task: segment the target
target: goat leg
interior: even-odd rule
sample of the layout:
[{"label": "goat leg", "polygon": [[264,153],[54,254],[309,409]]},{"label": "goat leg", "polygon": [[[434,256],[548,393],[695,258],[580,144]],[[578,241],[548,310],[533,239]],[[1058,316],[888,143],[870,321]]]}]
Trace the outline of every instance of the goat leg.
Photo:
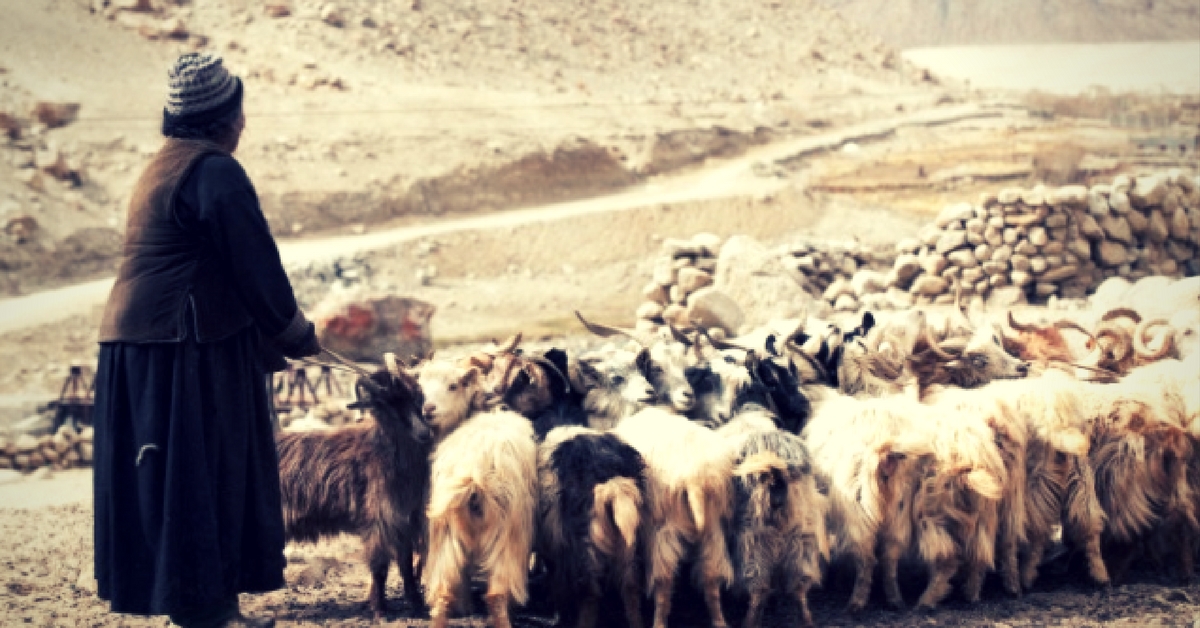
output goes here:
[{"label": "goat leg", "polygon": [[1036,581],[1039,573],[1039,565],[1044,555],[1047,542],[1045,538],[1037,538],[1029,541],[1028,545],[1022,553],[1021,562],[1021,585],[1024,590],[1030,590]]},{"label": "goat leg", "polygon": [[846,609],[848,613],[854,614],[860,612],[865,608],[868,601],[871,589],[876,560],[872,552],[868,550],[854,557],[856,573],[855,582],[851,597]]},{"label": "goat leg", "polygon": [[621,586],[621,594],[627,621],[629,628],[643,628],[643,622],[641,612],[641,599],[639,582],[635,574],[635,570],[630,568]]},{"label": "goat leg", "polygon": [[1135,558],[1136,554],[1135,544],[1130,541],[1110,541],[1106,552],[1110,558],[1104,562],[1111,566],[1110,571],[1111,581],[1120,582]]},{"label": "goat leg", "polygon": [[714,579],[710,579],[705,581],[703,585],[705,601],[710,614],[711,624],[713,628],[726,628],[727,624],[724,617],[721,605],[720,592],[720,583]]},{"label": "goat leg", "polygon": [[391,557],[379,541],[367,542],[368,562],[372,577],[370,588],[368,594],[368,604],[376,619],[383,619],[387,611],[386,594],[386,583]]},{"label": "goat leg", "polygon": [[[1009,595],[1020,598],[1022,591],[1020,573],[1019,548],[1011,533],[1004,535],[1000,543],[999,556],[1001,567],[1001,575],[1004,588]],[[982,586],[982,577],[980,583]]]},{"label": "goat leg", "polygon": [[933,564],[928,584],[915,608],[921,611],[932,611],[951,591],[950,580],[958,570],[960,561],[955,557],[948,557],[938,560]]},{"label": "goat leg", "polygon": [[758,628],[761,624],[767,598],[769,594],[769,588],[756,587],[750,591],[749,604],[745,617],[742,623],[742,628]]},{"label": "goat leg", "polygon": [[655,606],[653,628],[667,628],[667,618],[671,609],[671,598],[673,590],[673,579],[664,579],[656,580],[653,585],[653,590],[655,601]]},{"label": "goat leg", "polygon": [[800,606],[802,616],[800,625],[806,628],[811,628],[814,624],[808,601],[808,592],[812,585],[811,581],[806,579],[795,589],[795,596]]},{"label": "goat leg", "polygon": [[486,596],[486,603],[491,626],[494,628],[511,628],[511,624],[509,616],[509,598],[507,594],[490,594]]},{"label": "goat leg", "polygon": [[411,613],[415,617],[423,615],[426,610],[418,579],[414,569],[413,552],[411,541],[405,540],[400,545],[397,562],[401,577],[406,600],[411,609]]},{"label": "goat leg", "polygon": [[905,603],[898,584],[898,564],[903,548],[898,543],[888,542],[883,546],[881,567],[884,589],[888,604],[894,610],[901,611],[905,609]]},{"label": "goat leg", "polygon": [[597,622],[598,610],[598,605],[601,592],[593,588],[589,590],[580,603],[577,620],[575,624],[577,628],[594,628]]},{"label": "goat leg", "polygon": [[988,568],[985,564],[975,561],[969,561],[966,567],[967,575],[961,587],[961,590],[965,600],[969,603],[974,604],[979,602],[984,581]]}]

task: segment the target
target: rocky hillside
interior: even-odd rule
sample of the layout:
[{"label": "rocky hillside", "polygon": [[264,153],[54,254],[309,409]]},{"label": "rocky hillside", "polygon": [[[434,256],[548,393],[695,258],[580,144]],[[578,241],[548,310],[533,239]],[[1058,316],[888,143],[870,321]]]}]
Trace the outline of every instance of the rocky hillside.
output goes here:
[{"label": "rocky hillside", "polygon": [[[165,91],[165,70],[176,55],[189,50],[216,50],[246,82],[248,127],[238,155],[254,180],[269,218],[281,236],[377,222],[411,214],[487,210],[594,195],[715,154],[727,155],[775,136],[895,111],[895,96],[935,99],[928,83],[876,38],[813,0],[768,0],[730,3],[677,0],[514,2],[510,0],[205,0],[32,0],[7,5],[0,31],[0,208],[0,254],[0,294],[105,271],[117,248],[128,189],[161,140],[157,128]],[[72,113],[60,124],[47,124],[34,110],[39,102],[68,105]]]},{"label": "rocky hillside", "polygon": [[993,0],[822,0],[829,6],[898,49],[945,45],[1194,40],[1200,37],[1200,4],[1193,0],[1005,0],[1001,2]]}]

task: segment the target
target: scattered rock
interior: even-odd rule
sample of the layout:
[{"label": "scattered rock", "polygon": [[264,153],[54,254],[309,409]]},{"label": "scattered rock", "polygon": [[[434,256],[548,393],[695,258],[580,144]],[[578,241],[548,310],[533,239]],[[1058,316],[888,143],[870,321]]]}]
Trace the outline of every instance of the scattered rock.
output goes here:
[{"label": "scattered rock", "polygon": [[1160,210],[1156,209],[1150,212],[1148,218],[1148,223],[1145,233],[1146,237],[1153,242],[1160,243],[1164,242],[1170,235],[1170,229],[1166,220]]},{"label": "scattered rock", "polygon": [[291,7],[289,3],[276,0],[267,2],[264,6],[264,11],[267,16],[273,18],[281,18],[290,16],[292,12]]},{"label": "scattered rock", "polygon": [[949,286],[948,282],[940,277],[929,275],[923,275],[915,280],[909,292],[915,295],[932,296],[940,295],[945,292]]},{"label": "scattered rock", "polygon": [[905,238],[898,242],[896,246],[896,251],[901,254],[914,254],[918,251],[922,244],[921,241],[915,238]]},{"label": "scattered rock", "polygon": [[1166,195],[1168,189],[1161,177],[1157,176],[1144,176],[1136,178],[1133,186],[1128,193],[1129,199],[1135,207],[1142,208],[1158,205],[1162,202]]},{"label": "scattered rock", "polygon": [[643,303],[636,309],[636,318],[650,320],[661,318],[664,311],[664,305],[652,301],[648,301]]},{"label": "scattered rock", "polygon": [[345,20],[339,6],[333,3],[327,3],[321,6],[319,14],[322,21],[330,26],[340,27],[344,26]]},{"label": "scattered rock", "polygon": [[1014,270],[1009,274],[1010,282],[1013,286],[1024,286],[1032,282],[1033,276],[1029,272],[1021,270]]},{"label": "scattered rock", "polygon": [[60,102],[40,101],[35,104],[32,110],[31,115],[34,120],[43,124],[50,128],[55,128],[65,126],[75,120],[80,109],[80,104],[72,102]]},{"label": "scattered rock", "polygon": [[689,267],[680,269],[677,274],[677,282],[676,284],[685,295],[712,284],[713,280],[710,274],[704,271],[694,268]]},{"label": "scattered rock", "polygon": [[699,290],[690,296],[687,308],[687,316],[692,323],[707,328],[719,328],[724,330],[727,335],[736,336],[746,317],[735,301],[719,289],[711,286]]},{"label": "scattered rock", "polygon": [[936,243],[936,251],[943,254],[962,247],[967,243],[967,233],[964,231],[945,231],[939,238]]},{"label": "scattered rock", "polygon": [[1098,263],[1108,267],[1115,267],[1124,263],[1127,258],[1125,248],[1119,243],[1105,240],[1100,242],[1098,246],[1094,250]]},{"label": "scattered rock", "polygon": [[978,261],[976,258],[973,250],[961,249],[949,253],[946,257],[950,263],[961,268],[972,268],[978,265]]},{"label": "scattered rock", "polygon": [[1129,224],[1124,218],[1110,215],[1101,219],[1100,225],[1107,237],[1123,244],[1134,244],[1133,234]]},{"label": "scattered rock", "polygon": [[1087,188],[1081,185],[1070,185],[1057,188],[1049,193],[1047,200],[1049,204],[1057,206],[1082,206],[1087,202],[1088,196],[1088,192]]},{"label": "scattered rock", "polygon": [[834,304],[834,310],[840,312],[856,312],[859,308],[859,302],[852,294],[844,294],[839,296]]},{"label": "scattered rock", "polygon": [[940,229],[944,229],[949,225],[957,221],[965,221],[974,218],[975,214],[973,206],[969,203],[957,203],[959,204],[950,205],[943,209],[935,219],[934,224]]},{"label": "scattered rock", "polygon": [[917,256],[909,253],[898,256],[894,264],[894,269],[898,282],[902,282],[906,284],[919,272],[921,267],[920,262]]}]

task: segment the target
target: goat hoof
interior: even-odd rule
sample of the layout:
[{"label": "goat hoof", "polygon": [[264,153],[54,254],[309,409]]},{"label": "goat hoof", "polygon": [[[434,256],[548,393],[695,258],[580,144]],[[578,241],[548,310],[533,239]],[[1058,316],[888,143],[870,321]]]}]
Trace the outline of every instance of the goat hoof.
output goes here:
[{"label": "goat hoof", "polygon": [[935,606],[924,603],[919,603],[914,607],[913,612],[918,614],[927,615],[933,614],[936,610]]},{"label": "goat hoof", "polygon": [[855,602],[851,602],[846,606],[845,611],[848,615],[855,616],[861,614],[865,608],[865,604]]},{"label": "goat hoof", "polygon": [[896,602],[888,602],[889,607],[894,611],[899,612],[904,612],[907,610],[907,606],[903,601]]}]

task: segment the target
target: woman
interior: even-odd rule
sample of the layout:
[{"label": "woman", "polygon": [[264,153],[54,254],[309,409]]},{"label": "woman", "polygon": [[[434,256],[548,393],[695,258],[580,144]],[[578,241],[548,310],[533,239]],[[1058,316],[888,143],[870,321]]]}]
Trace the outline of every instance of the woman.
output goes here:
[{"label": "woman", "polygon": [[278,471],[269,404],[267,372],[279,369],[282,354],[295,359],[320,353],[313,326],[300,312],[251,182],[232,156],[243,130],[242,83],[225,69],[219,57],[189,52],[178,59],[169,74],[170,94],[161,125],[166,142],[137,183],[129,207],[123,259],[101,323],[95,402],[95,567],[99,594],[115,612],[166,615],[181,626],[271,626],[274,620],[246,619],[239,611],[238,594],[283,588],[284,542]]}]

